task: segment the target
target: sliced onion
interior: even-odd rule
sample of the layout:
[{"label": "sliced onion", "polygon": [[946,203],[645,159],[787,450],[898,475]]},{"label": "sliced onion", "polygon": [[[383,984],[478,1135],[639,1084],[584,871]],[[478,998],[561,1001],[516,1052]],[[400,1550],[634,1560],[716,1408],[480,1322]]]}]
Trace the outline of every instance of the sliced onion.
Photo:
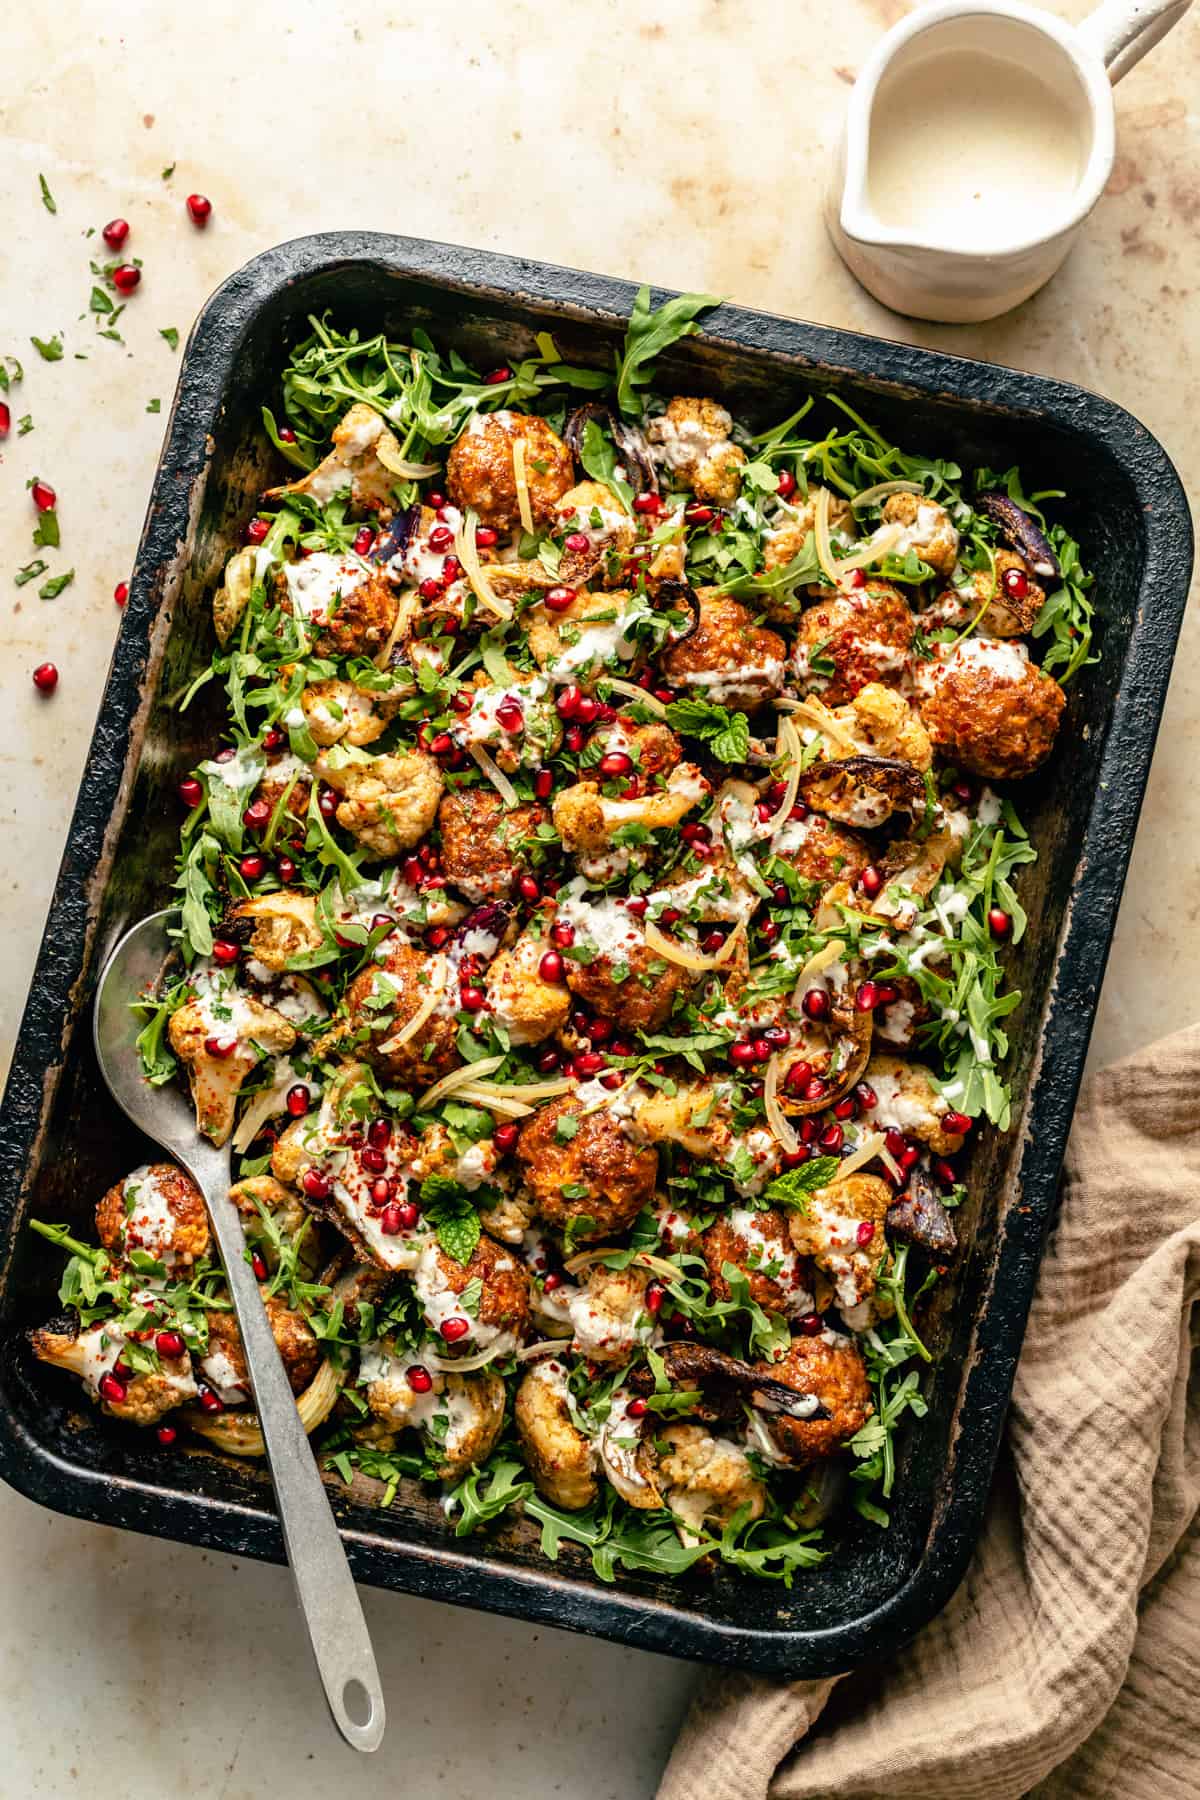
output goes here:
[{"label": "sliced onion", "polygon": [[377,1047],[381,1053],[390,1054],[408,1042],[424,1025],[436,1009],[446,991],[450,973],[448,961],[443,954],[430,959],[434,966],[430,973],[430,990],[412,1018],[394,1035]]},{"label": "sliced onion", "polygon": [[421,479],[438,473],[440,466],[436,463],[422,463],[409,461],[391,451],[385,443],[378,441],[375,447],[376,460],[390,473],[404,479]]},{"label": "sliced onion", "polygon": [[[181,1416],[190,1429],[227,1453],[247,1457],[265,1456],[265,1446],[257,1415],[253,1412],[229,1412],[211,1415],[198,1406],[183,1409]],[[328,1416],[337,1398],[345,1375],[326,1359],[321,1365],[312,1382],[295,1401],[305,1433],[311,1434]]]},{"label": "sliced onion", "polygon": [[852,498],[850,505],[854,510],[871,506],[892,494],[904,492],[924,496],[924,490],[921,484],[907,480],[900,479],[882,482],[861,492]]},{"label": "sliced onion", "polygon": [[838,567],[832,548],[830,526],[830,514],[832,498],[831,490],[823,486],[818,489],[814,515],[814,539],[818,562],[822,571],[833,585],[838,585]]},{"label": "sliced onion", "polygon": [[880,527],[860,549],[837,562],[836,569],[838,578],[856,569],[868,567],[881,560],[899,541],[904,535],[904,528],[898,525],[886,525]]},{"label": "sliced onion", "polygon": [[515,808],[519,803],[519,797],[511,783],[486,750],[479,744],[468,745],[469,753],[481,771],[497,790],[507,808]]},{"label": "sliced onion", "polygon": [[547,1081],[523,1084],[500,1084],[482,1081],[474,1085],[496,1098],[518,1101],[538,1101],[555,1097],[573,1091],[575,1084],[571,1077],[563,1076]]},{"label": "sliced onion", "polygon": [[707,955],[677,944],[663,934],[652,921],[645,924],[644,933],[647,946],[668,961],[693,972],[706,972],[721,967],[732,957],[738,941],[745,931],[745,921],[739,921],[717,952]]},{"label": "sliced onion", "polygon": [[476,515],[469,510],[455,536],[455,550],[470,585],[480,602],[502,620],[510,620],[514,614],[511,604],[495,594],[491,588],[479,557],[475,534],[477,522]]},{"label": "sliced onion", "polygon": [[867,1136],[855,1152],[842,1163],[834,1179],[838,1182],[854,1172],[886,1150],[885,1137],[883,1133],[876,1132]]},{"label": "sliced onion", "polygon": [[[646,1268],[668,1282],[677,1282],[681,1277],[681,1272],[676,1266],[650,1252],[638,1252],[633,1256],[630,1266],[637,1266]],[[581,1252],[564,1263],[567,1273],[574,1274],[593,1266],[614,1253],[615,1246]]]},{"label": "sliced onion", "polygon": [[525,456],[525,444],[523,438],[518,437],[513,440],[512,449],[512,457],[515,487],[520,519],[524,531],[531,536],[535,534],[535,530],[526,471]]},{"label": "sliced onion", "polygon": [[781,1055],[777,1052],[770,1057],[766,1066],[764,1078],[764,1106],[767,1122],[776,1139],[787,1153],[794,1153],[799,1148],[799,1140],[790,1123],[782,1111],[777,1096],[777,1087],[781,1072]]},{"label": "sliced onion", "polygon": [[777,744],[788,764],[784,795],[776,812],[767,823],[767,835],[772,842],[783,829],[789,819],[798,794],[803,746],[798,734],[787,715],[779,719],[777,731]]},{"label": "sliced onion", "polygon": [[831,740],[836,746],[850,755],[859,753],[858,746],[853,738],[837,720],[830,709],[815,696],[809,696],[801,700],[781,700],[776,703],[779,707]]},{"label": "sliced onion", "polygon": [[421,1096],[421,1110],[426,1110],[447,1094],[489,1075],[499,1068],[505,1059],[503,1055],[495,1055],[462,1066],[442,1078]]},{"label": "sliced onion", "polygon": [[633,701],[643,704],[650,710],[661,717],[666,718],[666,707],[650,693],[635,684],[618,679],[606,677],[600,677],[604,684],[614,692]]},{"label": "sliced onion", "polygon": [[524,1346],[515,1353],[516,1360],[524,1362],[549,1353],[562,1354],[571,1334],[567,1333],[563,1337],[546,1339]]},{"label": "sliced onion", "polygon": [[501,1341],[470,1356],[451,1361],[427,1352],[422,1354],[422,1363],[427,1367],[441,1374],[465,1374],[479,1369],[508,1353],[509,1346]]}]

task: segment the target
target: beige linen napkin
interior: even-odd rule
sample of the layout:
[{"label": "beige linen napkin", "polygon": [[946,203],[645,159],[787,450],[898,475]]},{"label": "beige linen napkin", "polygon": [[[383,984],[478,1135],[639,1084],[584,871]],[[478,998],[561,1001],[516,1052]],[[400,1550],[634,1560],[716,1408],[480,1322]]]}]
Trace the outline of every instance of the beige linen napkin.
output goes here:
[{"label": "beige linen napkin", "polygon": [[943,1613],[893,1663],[843,1679],[783,1685],[752,1677],[711,1675],[695,1700],[659,1790],[659,1800],[1014,1800],[1198,1800],[1200,1777],[1200,1396],[1187,1385],[1200,1315],[1200,1031],[1196,1026],[1096,1075],[1085,1084],[1067,1156],[1063,1210],[1046,1252],[1017,1377],[1004,1454],[977,1552],[963,1584]]}]

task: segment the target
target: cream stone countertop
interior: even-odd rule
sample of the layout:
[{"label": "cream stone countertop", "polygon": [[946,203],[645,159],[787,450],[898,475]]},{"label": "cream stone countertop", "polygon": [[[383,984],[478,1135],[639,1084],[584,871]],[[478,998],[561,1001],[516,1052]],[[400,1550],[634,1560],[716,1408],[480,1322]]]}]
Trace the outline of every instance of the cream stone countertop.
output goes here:
[{"label": "cream stone countertop", "polygon": [[[898,0],[646,0],[630,9],[566,0],[412,8],[370,1],[342,10],[304,0],[183,7],[68,2],[56,8],[8,8],[0,89],[1,350],[21,357],[26,378],[10,392],[14,434],[0,446],[0,617],[3,621],[3,883],[0,892],[0,1071],[6,1064],[119,618],[111,591],[129,573],[164,423],[178,364],[159,330],[186,332],[202,300],[223,277],[265,246],[314,230],[353,227],[404,231],[732,297],[750,305],[1064,376],[1119,399],[1162,439],[1190,486],[1200,474],[1195,287],[1200,279],[1200,160],[1197,156],[1200,14],[1190,20],[1118,90],[1120,154],[1109,192],[1053,285],[1006,320],[973,329],[915,325],[886,313],[857,288],[828,246],[817,211],[828,149],[854,71],[878,33],[908,9]],[[389,1700],[391,1734],[381,1756],[354,1769],[324,1721],[283,1573],[59,1519],[1,1493],[0,1796],[56,1797],[95,1786],[133,1800],[162,1793],[235,1799],[350,1782],[365,1796],[564,1795],[589,1800],[650,1795],[694,1676],[682,1664],[385,1594],[366,1595]],[[1194,613],[1185,628],[1097,1028],[1093,1055],[1105,1061],[1200,1013],[1200,961],[1180,952],[1197,920],[1200,825],[1198,629]],[[98,339],[87,308],[100,225],[123,214],[145,275],[120,324],[124,346]],[[34,513],[24,485],[36,473],[57,488],[63,541],[50,572],[75,567],[75,583],[51,603],[10,578],[30,557]],[[60,666],[58,693],[43,701],[29,674],[46,657]],[[183,196],[198,189],[214,202],[207,231],[189,224]],[[65,359],[43,363],[28,339],[64,335]],[[58,200],[55,217],[38,200],[39,171]]]}]

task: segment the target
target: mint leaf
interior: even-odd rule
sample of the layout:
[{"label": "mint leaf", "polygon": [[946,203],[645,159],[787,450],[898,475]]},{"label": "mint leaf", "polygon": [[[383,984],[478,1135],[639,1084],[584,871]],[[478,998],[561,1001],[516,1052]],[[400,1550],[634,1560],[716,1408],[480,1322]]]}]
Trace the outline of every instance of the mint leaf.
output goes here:
[{"label": "mint leaf", "polygon": [[814,1191],[826,1186],[837,1177],[842,1160],[834,1155],[814,1158],[797,1168],[786,1172],[772,1181],[765,1190],[765,1198],[773,1205],[806,1210],[808,1197]]},{"label": "mint leaf", "polygon": [[667,722],[676,730],[707,741],[713,755],[720,760],[732,763],[744,762],[748,753],[750,737],[748,719],[743,712],[732,712],[720,705],[702,700],[688,698],[669,703],[666,710]]},{"label": "mint leaf", "polygon": [[146,412],[152,414],[158,414],[161,410],[161,403],[160,399],[156,397],[151,399],[146,406]]},{"label": "mint leaf", "polygon": [[672,344],[700,330],[695,321],[698,314],[721,303],[719,297],[697,294],[678,295],[656,310],[651,310],[649,286],[643,286],[637,294],[628,325],[623,353],[617,367],[617,405],[622,413],[640,419],[644,410],[642,397],[638,390],[649,386],[654,376],[653,359]]}]

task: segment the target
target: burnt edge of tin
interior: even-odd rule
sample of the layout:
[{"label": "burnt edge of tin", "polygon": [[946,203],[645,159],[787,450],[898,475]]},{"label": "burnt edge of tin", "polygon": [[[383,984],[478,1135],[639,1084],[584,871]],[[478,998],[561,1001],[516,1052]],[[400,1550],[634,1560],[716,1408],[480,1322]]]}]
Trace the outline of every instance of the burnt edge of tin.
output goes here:
[{"label": "burnt edge of tin", "polygon": [[[455,1544],[386,1543],[352,1521],[362,1511],[332,1495],[357,1577],[443,1600],[612,1637],[647,1649],[792,1676],[830,1673],[898,1648],[944,1605],[963,1574],[982,1516],[1144,790],[1186,598],[1192,553],[1190,518],[1180,482],[1162,447],[1130,414],[1106,399],[1045,377],[724,305],[707,316],[697,344],[768,354],[826,378],[849,377],[918,401],[943,399],[1033,421],[1047,412],[1118,459],[1153,526],[1093,803],[1065,911],[1042,1032],[1019,1125],[1020,1155],[988,1289],[981,1300],[952,1427],[953,1482],[912,1576],[869,1613],[833,1629],[755,1631],[673,1610],[632,1590],[597,1591],[552,1567],[498,1566]],[[637,290],[626,282],[483,252],[380,234],[334,233],[294,241],[262,254],[231,276],[201,310],[186,348],[123,620],[60,869],[0,1118],[0,1290],[7,1281],[38,1149],[96,953],[96,902],[125,812],[192,512],[200,505],[215,423],[235,354],[261,306],[295,281],[352,263],[518,311],[523,304],[584,324],[623,321]],[[0,1399],[0,1474],[27,1496],[64,1512],[241,1554],[282,1561],[278,1522],[262,1508],[172,1491],[72,1464],[31,1437]]]}]

